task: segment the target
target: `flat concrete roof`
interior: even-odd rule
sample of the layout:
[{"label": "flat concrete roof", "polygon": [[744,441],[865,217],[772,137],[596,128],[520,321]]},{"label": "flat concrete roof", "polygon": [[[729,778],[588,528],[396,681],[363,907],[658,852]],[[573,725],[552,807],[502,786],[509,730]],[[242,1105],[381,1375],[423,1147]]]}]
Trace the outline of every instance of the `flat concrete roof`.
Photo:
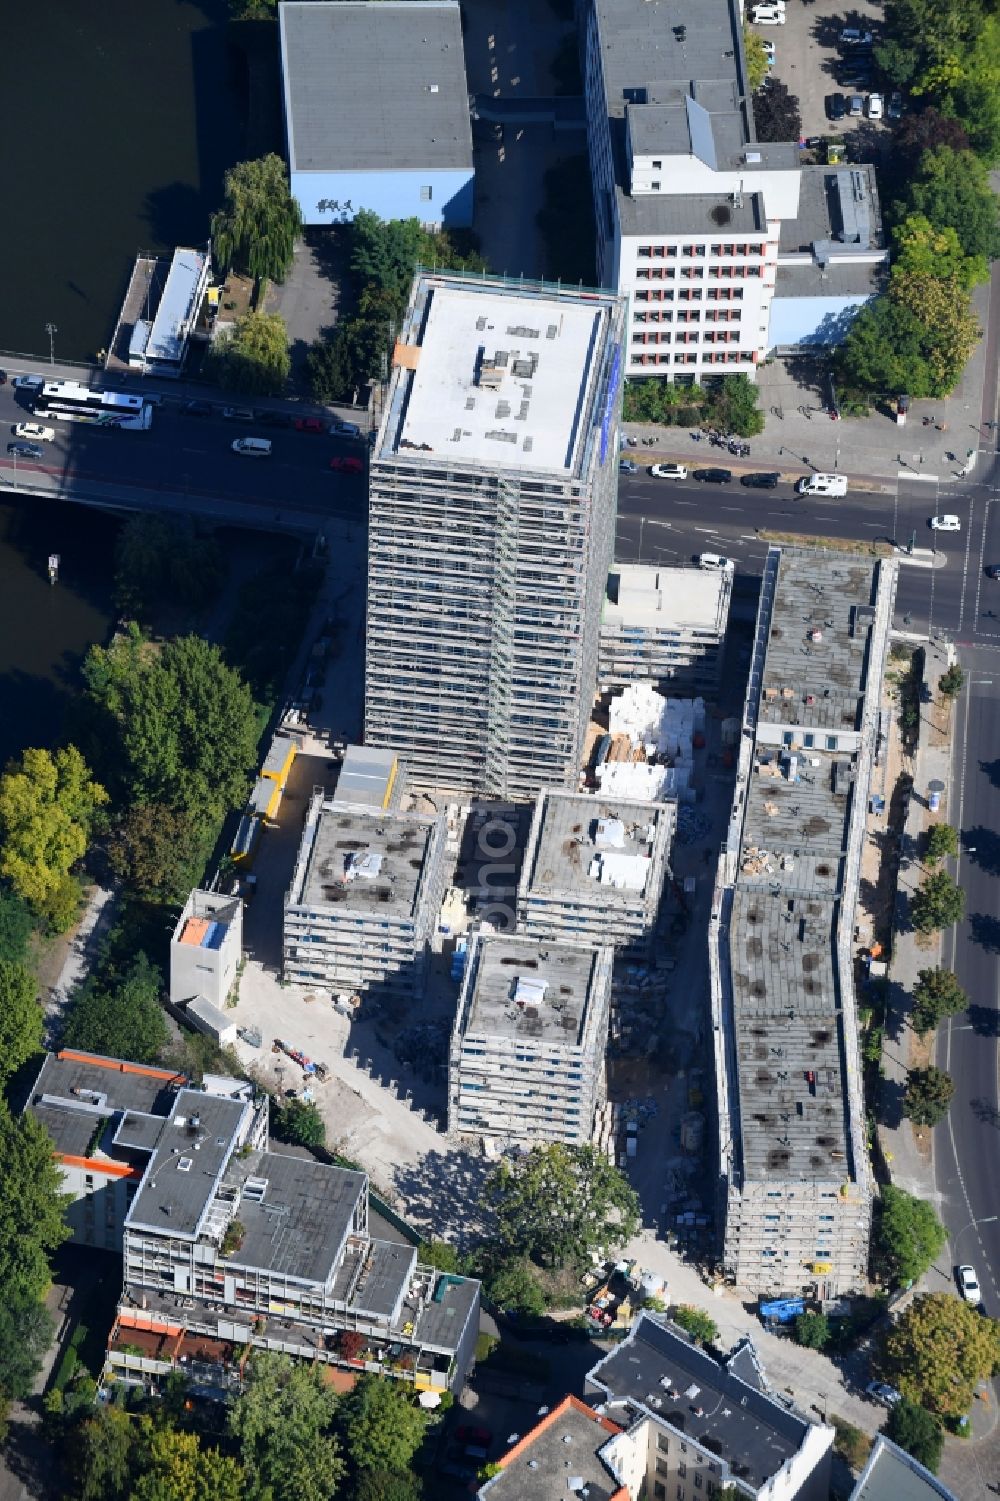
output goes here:
[{"label": "flat concrete roof", "polygon": [[953,1493],[937,1478],[911,1456],[882,1435],[877,1435],[868,1462],[851,1495],[850,1501],[958,1501]]},{"label": "flat concrete roof", "polygon": [[[68,1050],[47,1055],[24,1109],[49,1131],[59,1155],[87,1156],[98,1127],[112,1125],[112,1118],[133,1113],[144,1120],[151,1116],[158,1118],[148,1129],[153,1142],[172,1106],[179,1087],[187,1083],[185,1076],[166,1070],[141,1068],[124,1061]],[[112,1132],[94,1146],[107,1158],[112,1157]],[[94,1161],[99,1170],[99,1156]]]},{"label": "flat concrete roof", "polygon": [[630,102],[644,103],[653,93],[653,102],[666,98],[671,85],[689,91],[694,81],[704,84],[724,84],[730,104],[742,90],[738,85],[742,53],[738,10],[734,0],[700,0],[696,14],[684,14],[669,0],[597,0],[596,6],[604,79],[609,115],[620,118]]},{"label": "flat concrete roof", "polygon": [[311,1158],[271,1151],[251,1154],[247,1159],[234,1159],[226,1180],[243,1186],[250,1177],[267,1183],[262,1199],[242,1197],[237,1216],[246,1229],[242,1245],[229,1260],[247,1268],[258,1267],[314,1283],[325,1284],[349,1234],[357,1205],[365,1191],[366,1175],[317,1162]]},{"label": "flat concrete roof", "polygon": [[587,1382],[606,1390],[615,1401],[636,1403],[653,1417],[662,1419],[708,1452],[725,1460],[737,1477],[758,1491],[798,1452],[811,1426],[803,1416],[793,1411],[693,1344],[678,1330],[641,1312],[627,1338],[588,1373]]},{"label": "flat concrete roof", "polygon": [[418,347],[406,346],[413,361],[413,376],[394,451],[400,456],[414,449],[449,462],[469,463],[497,470],[546,470],[573,473],[586,429],[588,399],[597,378],[605,348],[610,297],[522,293],[514,286],[466,283],[428,285]]},{"label": "flat concrete roof", "polygon": [[596,1413],[574,1396],[565,1398],[517,1443],[500,1462],[502,1467],[495,1477],[482,1487],[479,1494],[493,1501],[572,1501],[582,1495],[589,1501],[611,1501],[611,1497],[627,1497],[628,1493],[615,1479],[609,1467],[600,1457],[600,1450],[622,1429],[608,1418]]},{"label": "flat concrete roof", "polygon": [[583,1044],[587,1013],[599,967],[599,950],[516,937],[480,936],[468,959],[472,992],[467,1011],[459,1017],[463,1037],[476,1036],[546,1040],[567,1047]]},{"label": "flat concrete roof", "polygon": [[182,1089],[176,1094],[169,1117],[150,1156],[137,1193],[126,1218],[127,1229],[147,1228],[160,1235],[194,1239],[214,1198],[235,1144],[241,1124],[252,1109],[249,1101],[211,1095],[196,1089]]},{"label": "flat concrete roof", "polygon": [[350,745],[346,747],[337,780],[334,796],[334,802],[370,807],[379,810],[391,805],[393,789],[399,770],[398,757],[395,751],[363,746]]},{"label": "flat concrete roof", "polygon": [[695,568],[660,568],[637,564],[616,564],[609,576],[602,618],[602,624],[660,630],[676,628],[722,634],[725,630],[732,579],[730,571]]},{"label": "flat concrete roof", "polygon": [[293,905],[335,909],[345,917],[350,913],[401,918],[415,916],[419,890],[436,817],[413,812],[377,811],[334,802],[324,804],[319,814],[313,842],[300,892],[292,896]]},{"label": "flat concrete roof", "polygon": [[[607,903],[609,907],[632,906],[649,896],[648,883],[658,848],[670,841],[676,815],[672,805],[549,790],[542,793],[536,806],[528,850],[533,856],[522,877],[521,895],[529,897],[535,894],[578,896],[582,891]],[[638,864],[633,864],[624,888],[599,877],[597,861],[602,872],[609,856],[646,862],[643,875]]]},{"label": "flat concrete roof", "polygon": [[370,3],[350,3],[346,0],[286,0],[279,8],[286,125],[290,171],[378,171],[440,169],[472,170],[472,142],[459,5],[451,0],[374,0]]}]

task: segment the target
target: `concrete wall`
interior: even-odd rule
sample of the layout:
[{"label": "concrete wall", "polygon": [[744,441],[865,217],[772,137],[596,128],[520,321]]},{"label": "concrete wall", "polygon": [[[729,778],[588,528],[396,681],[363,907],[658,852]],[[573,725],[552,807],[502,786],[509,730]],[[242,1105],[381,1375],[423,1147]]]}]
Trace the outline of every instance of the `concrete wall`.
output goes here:
[{"label": "concrete wall", "polygon": [[455,228],[470,227],[473,218],[474,174],[471,164],[468,169],[446,170],[427,169],[378,172],[329,171],[325,172],[295,171],[291,177],[291,192],[299,202],[305,225],[329,225],[348,222],[362,209],[373,211],[385,220],[415,217],[423,224]]}]

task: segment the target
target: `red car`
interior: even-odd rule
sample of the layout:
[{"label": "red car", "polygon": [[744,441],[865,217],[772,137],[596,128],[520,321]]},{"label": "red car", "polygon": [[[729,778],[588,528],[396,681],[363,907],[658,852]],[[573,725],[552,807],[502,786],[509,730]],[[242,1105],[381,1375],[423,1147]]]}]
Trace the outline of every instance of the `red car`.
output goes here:
[{"label": "red car", "polygon": [[328,431],[328,425],[321,419],[317,417],[302,417],[295,420],[294,427],[298,431],[322,434]]},{"label": "red car", "polygon": [[463,1444],[488,1448],[493,1438],[492,1431],[483,1426],[462,1424],[454,1429],[454,1436],[457,1441]]},{"label": "red car", "polygon": [[363,463],[360,458],[348,456],[333,457],[329,462],[329,467],[333,470],[354,474],[359,474],[363,472]]}]

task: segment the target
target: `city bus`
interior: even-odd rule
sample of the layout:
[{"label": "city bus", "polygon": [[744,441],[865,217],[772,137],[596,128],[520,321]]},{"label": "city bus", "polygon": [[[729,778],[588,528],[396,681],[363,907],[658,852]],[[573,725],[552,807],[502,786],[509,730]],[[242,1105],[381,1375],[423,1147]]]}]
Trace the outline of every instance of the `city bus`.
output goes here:
[{"label": "city bus", "polygon": [[57,420],[81,422],[99,426],[146,430],[150,429],[152,418],[152,406],[140,396],[107,390],[94,389],[72,381],[56,380],[45,382],[34,400],[35,411]]}]

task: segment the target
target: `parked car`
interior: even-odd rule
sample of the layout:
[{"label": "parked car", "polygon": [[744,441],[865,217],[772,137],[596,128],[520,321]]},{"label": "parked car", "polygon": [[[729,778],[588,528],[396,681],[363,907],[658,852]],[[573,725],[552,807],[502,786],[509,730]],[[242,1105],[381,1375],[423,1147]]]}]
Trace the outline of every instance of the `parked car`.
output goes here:
[{"label": "parked car", "polygon": [[251,422],[255,421],[255,413],[253,408],[232,406],[227,406],[223,408],[223,419],[236,421]]},{"label": "parked car", "polygon": [[12,456],[26,458],[39,459],[43,457],[43,450],[40,445],[28,442],[12,442],[7,444],[7,455]]},{"label": "parked car", "polygon": [[296,431],[307,432],[317,434],[328,432],[328,424],[318,417],[309,416],[294,419],[294,427]]},{"label": "parked car", "polygon": [[180,415],[195,417],[207,417],[212,415],[213,411],[212,403],[202,400],[188,400],[181,404],[179,410]]},{"label": "parked car", "polygon": [[777,487],[781,476],[777,473],[762,473],[743,474],[740,478],[740,484],[745,487],[759,489],[773,489]]},{"label": "parked car", "polygon": [[870,47],[873,43],[873,34],[869,31],[863,31],[857,28],[844,28],[839,34],[839,43],[842,48],[855,50],[860,47]]},{"label": "parked car", "polygon": [[784,25],[786,20],[785,7],[781,0],[768,0],[768,3],[757,4],[752,10],[750,16],[751,23],[758,25]]},{"label": "parked car", "polygon": [[234,441],[231,445],[232,452],[239,454],[256,457],[262,457],[271,456],[272,448],[271,440],[249,436]]},{"label": "parked car", "polygon": [[687,465],[676,463],[651,465],[649,472],[652,477],[682,481],[687,479],[689,471]]},{"label": "parked car", "polygon": [[776,47],[774,43],[767,39],[763,39],[761,44],[769,66],[773,67],[776,62]]},{"label": "parked car", "polygon": [[995,581],[1000,580],[1000,564],[988,565],[985,569],[985,574],[987,578]]},{"label": "parked car", "polygon": [[902,1394],[889,1384],[877,1381],[873,1381],[868,1383],[865,1389],[866,1394],[874,1401],[891,1408],[898,1404],[902,1399]]},{"label": "parked car", "polygon": [[858,93],[852,93],[849,100],[848,115],[852,118],[859,118],[863,117],[864,111],[864,100],[862,95]]},{"label": "parked car", "polygon": [[892,92],[889,99],[886,112],[887,118],[894,121],[900,119],[903,114],[903,100],[901,92],[897,90]]},{"label": "parked car", "polygon": [[356,437],[362,437],[361,429],[358,424],[344,420],[338,417],[332,417],[330,424],[330,429],[333,433],[345,436]]},{"label": "parked car", "polygon": [[293,424],[293,418],[289,413],[277,410],[262,409],[257,412],[255,421],[259,424],[273,427],[290,428]]},{"label": "parked car", "polygon": [[637,474],[639,471],[639,465],[634,461],[626,459],[622,459],[619,463],[619,472],[623,474]]},{"label": "parked car", "polygon": [[38,376],[25,374],[13,377],[11,384],[14,390],[23,390],[32,392],[41,390],[44,383],[43,378]]},{"label": "parked car", "polygon": [[697,556],[698,566],[703,569],[723,571],[735,570],[735,563],[727,557],[709,552],[705,552]]},{"label": "parked car", "polygon": [[364,468],[363,459],[351,456],[337,456],[329,460],[329,466],[331,470],[354,474],[361,474]]},{"label": "parked car", "polygon": [[884,113],[884,102],[881,93],[877,92],[871,92],[868,98],[868,118],[872,120],[882,120]]},{"label": "parked car", "polygon": [[808,476],[804,476],[797,481],[795,488],[797,493],[801,495],[824,495],[842,499],[848,493],[848,482],[846,476],[834,473],[832,474],[819,473]]},{"label": "parked car", "polygon": [[454,1431],[454,1437],[459,1443],[476,1445],[487,1449],[492,1442],[493,1438],[492,1430],[482,1425],[472,1424],[459,1424]]},{"label": "parked car", "polygon": [[732,472],[728,469],[713,467],[695,470],[692,475],[693,479],[700,482],[727,484],[732,481]]},{"label": "parked car", "polygon": [[952,514],[941,514],[931,518],[929,524],[931,529],[936,531],[959,532],[961,528],[961,522],[959,516]]},{"label": "parked car", "polygon": [[828,119],[835,122],[843,119],[847,111],[847,104],[842,93],[835,93],[828,96],[826,102],[826,111]]},{"label": "parked car", "polygon": [[42,442],[53,442],[56,437],[55,429],[32,422],[17,423],[13,428],[14,435],[19,438],[32,439]]},{"label": "parked car", "polygon": [[982,1300],[981,1288],[974,1268],[967,1263],[956,1267],[956,1278],[961,1295],[966,1302],[974,1306],[978,1306]]}]

